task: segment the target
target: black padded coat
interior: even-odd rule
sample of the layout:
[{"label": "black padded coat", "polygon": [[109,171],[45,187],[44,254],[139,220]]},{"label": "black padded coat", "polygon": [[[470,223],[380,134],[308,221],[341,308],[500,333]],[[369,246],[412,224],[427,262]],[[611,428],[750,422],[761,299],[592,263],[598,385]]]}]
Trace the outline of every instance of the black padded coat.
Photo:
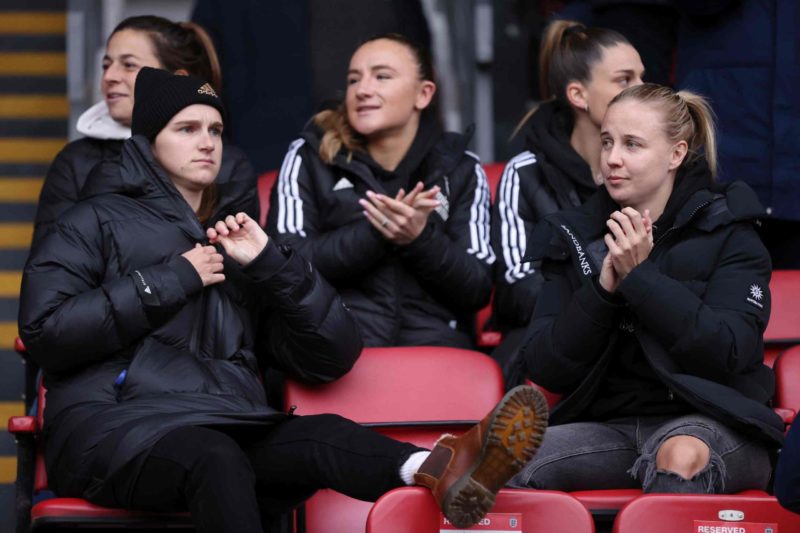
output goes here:
[{"label": "black padded coat", "polygon": [[[774,372],[763,364],[763,333],[770,315],[770,259],[752,224],[763,211],[753,191],[740,181],[723,190],[699,189],[677,207],[673,222],[659,229],[651,255],[627,275],[612,298],[598,286],[597,277],[607,250],[603,238],[609,214],[618,208],[604,188],[581,207],[552,215],[536,234],[529,259],[541,263],[545,281],[522,351],[530,377],[545,388],[566,394],[550,416],[552,425],[587,419],[587,412],[603,399],[606,373],[621,353],[636,353],[631,364],[646,364],[665,391],[665,401],[674,400],[755,437],[778,443],[783,439],[783,423],[768,406],[774,391]],[[685,179],[701,179],[695,174]]]},{"label": "black padded coat", "polygon": [[[225,257],[225,282],[203,288],[200,276],[181,254],[206,240],[204,227],[155,161],[146,138],[137,136],[125,142],[120,163],[107,162],[96,168],[84,189],[85,199],[60,217],[54,229],[33,252],[24,270],[19,322],[20,334],[33,360],[42,367],[48,392],[45,414],[45,457],[51,487],[62,496],[81,496],[100,503],[126,505],[127,494],[107,495],[105,480],[124,465],[144,459],[150,446],[171,429],[189,425],[228,427],[263,426],[285,417],[267,406],[259,372],[272,365],[308,382],[327,382],[346,373],[358,357],[362,345],[354,322],[333,288],[295,252],[270,240],[263,252],[245,268]],[[230,213],[225,203],[219,205],[212,221]],[[266,350],[256,355],[256,333]],[[221,199],[237,196],[229,191],[221,191]]]}]

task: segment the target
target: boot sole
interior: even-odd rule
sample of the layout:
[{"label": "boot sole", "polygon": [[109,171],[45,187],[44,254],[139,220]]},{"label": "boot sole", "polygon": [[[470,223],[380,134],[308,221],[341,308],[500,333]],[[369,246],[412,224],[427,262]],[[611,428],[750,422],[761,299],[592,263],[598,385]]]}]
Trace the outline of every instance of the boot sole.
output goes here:
[{"label": "boot sole", "polygon": [[471,469],[455,482],[446,493],[442,506],[445,516],[457,527],[466,528],[478,522],[494,505],[496,493],[533,458],[540,445],[547,425],[548,409],[546,400],[540,392],[532,387],[523,385],[515,388],[508,392],[494,410],[487,433],[483,438],[480,456]]}]

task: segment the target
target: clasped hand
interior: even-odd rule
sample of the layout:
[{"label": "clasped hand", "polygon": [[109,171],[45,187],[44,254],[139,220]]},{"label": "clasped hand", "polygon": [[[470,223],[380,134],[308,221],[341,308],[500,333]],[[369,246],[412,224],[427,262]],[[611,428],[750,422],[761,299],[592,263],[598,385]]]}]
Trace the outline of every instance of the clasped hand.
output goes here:
[{"label": "clasped hand", "polygon": [[181,254],[190,262],[202,279],[204,286],[222,282],[225,278],[223,271],[223,256],[215,250],[214,244],[221,244],[229,256],[243,266],[248,265],[264,248],[268,241],[268,237],[259,225],[245,213],[241,212],[234,215],[229,215],[223,220],[217,222],[212,228],[208,228],[206,233],[211,245],[204,246],[198,243],[193,249]]},{"label": "clasped hand", "polygon": [[613,293],[628,274],[648,257],[653,247],[652,221],[649,210],[645,210],[643,215],[629,206],[619,211],[613,212],[606,224],[610,231],[604,238],[608,248],[608,252],[603,262],[599,279],[600,285],[607,291]]},{"label": "clasped hand", "polygon": [[363,213],[371,224],[378,230],[385,239],[398,245],[406,245],[417,239],[426,226],[429,214],[441,205],[435,198],[440,191],[438,185],[423,191],[423,184],[419,182],[407,195],[401,187],[394,199],[368,190],[367,194],[368,200],[362,199],[358,201],[364,209]]}]

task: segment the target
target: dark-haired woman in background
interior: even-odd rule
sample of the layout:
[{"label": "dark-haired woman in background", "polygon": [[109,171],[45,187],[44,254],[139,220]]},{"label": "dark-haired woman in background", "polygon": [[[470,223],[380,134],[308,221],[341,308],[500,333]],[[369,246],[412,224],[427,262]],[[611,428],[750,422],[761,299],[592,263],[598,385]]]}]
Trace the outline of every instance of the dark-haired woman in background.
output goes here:
[{"label": "dark-haired woman in background", "polygon": [[337,109],[320,112],[299,139],[291,145],[273,192],[268,227],[275,239],[295,246],[340,291],[342,298],[355,315],[367,346],[426,345],[472,346],[474,313],[487,303],[491,289],[490,267],[495,258],[489,242],[489,190],[479,159],[465,149],[469,139],[459,134],[443,132],[434,106],[436,89],[430,55],[400,35],[391,34],[369,40],[356,50],[350,61],[345,101]]},{"label": "dark-haired woman in background", "polygon": [[[91,169],[100,161],[119,157],[124,139],[130,138],[134,93],[134,83],[139,70],[145,66],[164,69],[178,74],[192,74],[208,80],[218,92],[221,84],[221,75],[218,59],[211,40],[202,28],[190,22],[176,23],[158,16],[134,16],[119,23],[108,39],[102,65],[101,91],[104,98],[85,112],[78,120],[77,129],[84,137],[70,143],[59,152],[47,172],[40,197],[35,221],[34,246],[50,231],[58,217],[79,200],[81,190]],[[258,220],[258,202],[255,173],[242,151],[232,146],[227,146],[216,186],[219,194],[232,196],[241,210]]]},{"label": "dark-haired woman in background", "polygon": [[520,383],[522,374],[517,355],[522,333],[530,318],[543,280],[541,275],[525,258],[528,240],[542,218],[557,211],[582,204],[597,188],[600,182],[600,125],[609,101],[625,88],[641,83],[644,70],[638,53],[621,34],[607,29],[587,27],[574,21],[560,20],[550,24],[543,35],[539,61],[542,97],[548,100],[527,114],[518,128],[525,136],[526,150],[508,161],[498,188],[492,218],[492,243],[498,258],[494,307],[496,324],[505,333],[503,342],[493,354],[503,367],[508,387]]}]

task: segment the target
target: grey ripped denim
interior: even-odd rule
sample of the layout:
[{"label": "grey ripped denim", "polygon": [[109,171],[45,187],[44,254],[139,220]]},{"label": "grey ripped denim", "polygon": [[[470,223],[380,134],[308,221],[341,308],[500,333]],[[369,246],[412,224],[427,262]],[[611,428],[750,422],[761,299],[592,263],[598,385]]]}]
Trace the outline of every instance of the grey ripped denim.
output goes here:
[{"label": "grey ripped denim", "polygon": [[[733,493],[748,489],[765,489],[769,481],[772,467],[767,446],[727,427],[723,424],[706,416],[696,414],[684,416],[627,417],[601,422],[579,422],[550,427],[547,431],[540,449],[532,461],[510,481],[508,486],[567,491],[607,489],[642,488],[645,492],[664,493]],[[656,455],[661,445],[666,439],[679,435],[693,436],[703,441],[710,449],[710,463],[691,479],[687,480],[677,474],[656,468]]]}]

